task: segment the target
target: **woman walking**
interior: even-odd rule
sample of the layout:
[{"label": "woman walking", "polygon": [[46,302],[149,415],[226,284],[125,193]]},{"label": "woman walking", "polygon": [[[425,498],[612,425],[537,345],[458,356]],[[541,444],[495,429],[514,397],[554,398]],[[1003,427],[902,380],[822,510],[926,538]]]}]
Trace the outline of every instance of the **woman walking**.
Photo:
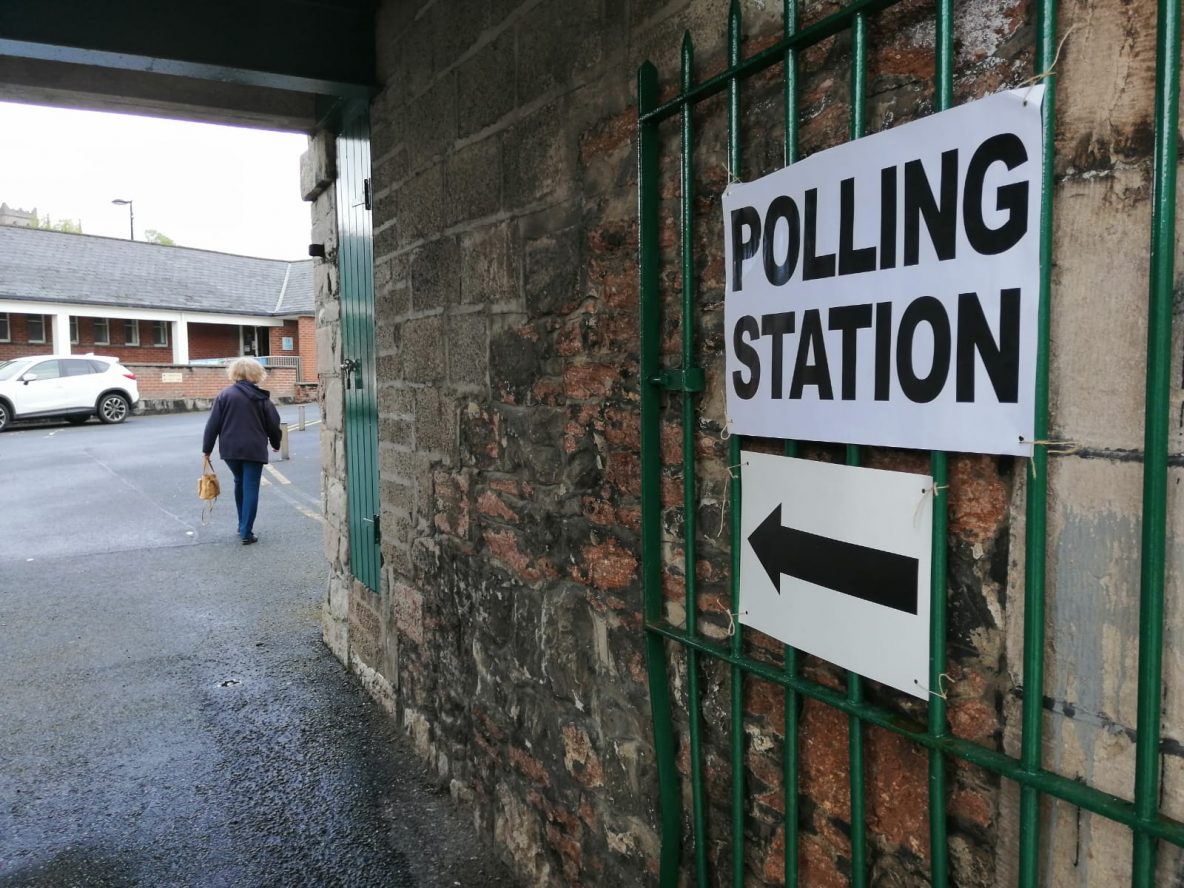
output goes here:
[{"label": "woman walking", "polygon": [[227,375],[233,384],[224,389],[216,398],[205,428],[202,450],[204,457],[209,458],[213,450],[215,439],[219,439],[219,452],[234,476],[234,491],[238,520],[238,532],[243,546],[258,542],[253,530],[257,510],[262,468],[268,461],[267,445],[278,453],[281,441],[281,432],[278,412],[270,400],[270,393],[258,386],[268,375],[262,365],[254,359],[244,357],[234,360],[227,368]]}]

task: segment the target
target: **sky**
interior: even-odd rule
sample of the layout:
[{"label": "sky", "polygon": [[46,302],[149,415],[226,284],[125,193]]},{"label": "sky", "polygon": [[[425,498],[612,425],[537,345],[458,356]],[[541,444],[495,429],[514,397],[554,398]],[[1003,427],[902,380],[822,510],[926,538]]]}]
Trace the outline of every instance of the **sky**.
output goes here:
[{"label": "sky", "polygon": [[124,238],[129,237],[129,207],[112,205],[112,199],[132,199],[136,239],[143,239],[145,230],[154,229],[173,239],[178,245],[276,259],[306,259],[310,233],[310,208],[299,195],[299,159],[306,147],[306,136],[120,114],[79,111],[0,102],[0,202],[25,210],[37,209],[39,216],[80,221],[83,233]]}]

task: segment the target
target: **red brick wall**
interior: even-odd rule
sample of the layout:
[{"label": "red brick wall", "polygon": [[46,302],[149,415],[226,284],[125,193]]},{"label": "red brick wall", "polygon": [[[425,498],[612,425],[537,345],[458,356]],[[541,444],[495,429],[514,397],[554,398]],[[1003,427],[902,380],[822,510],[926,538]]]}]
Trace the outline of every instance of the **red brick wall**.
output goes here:
[{"label": "red brick wall", "polygon": [[[137,362],[170,362],[173,357],[170,332],[170,346],[161,348],[152,346],[153,322],[144,320],[138,322],[140,346],[128,345],[124,321],[120,319],[109,319],[109,343],[99,345],[95,340],[95,318],[78,317],[79,342],[71,344],[70,351],[77,354],[90,352],[117,357],[122,363]],[[53,340],[52,317],[45,316],[45,343],[29,343],[28,314],[9,314],[10,342],[0,344],[0,360],[26,355],[55,353],[61,349],[56,348]]]},{"label": "red brick wall", "polygon": [[[96,343],[96,318],[78,317],[79,342],[71,344],[71,352],[79,354],[90,352],[114,356],[124,363],[171,363],[173,359],[172,324],[169,325],[169,345],[165,347],[152,347],[153,321],[143,320],[138,322],[140,345],[129,345],[123,319],[108,319],[108,343]],[[240,350],[239,326],[235,325],[191,323],[188,330],[190,359],[222,358],[239,355]],[[45,326],[46,343],[28,343],[28,314],[10,314],[10,343],[0,343],[0,360],[26,355],[55,353],[51,318],[47,316]]]},{"label": "red brick wall", "polygon": [[93,352],[117,357],[122,363],[137,362],[168,362],[173,359],[171,329],[169,331],[169,345],[165,347],[155,347],[151,344],[153,336],[153,322],[144,320],[137,322],[140,345],[129,345],[124,319],[108,318],[108,344],[99,344],[95,342],[95,318],[79,317],[78,322],[79,342],[71,346],[71,351],[77,353]]},{"label": "red brick wall", "polygon": [[0,343],[0,361],[28,355],[48,354],[53,352],[52,319],[46,315],[44,327],[46,341],[42,343],[29,343],[28,338],[28,314],[9,313],[9,342]]},{"label": "red brick wall", "polygon": [[294,356],[296,352],[295,348],[288,350],[282,349],[282,338],[287,337],[292,337],[294,346],[297,333],[297,324],[295,320],[287,320],[283,326],[269,328],[269,354],[273,356]]},{"label": "red brick wall", "polygon": [[239,326],[197,323],[191,323],[188,328],[190,358],[194,360],[237,356],[240,351],[240,335]]},{"label": "red brick wall", "polygon": [[[270,328],[270,355],[274,357],[299,357],[301,361],[301,381],[316,381],[316,353],[315,320],[310,316],[289,320],[281,327]],[[291,337],[293,341],[293,348],[287,351],[282,348],[283,337]]]},{"label": "red brick wall", "polygon": [[[170,401],[189,399],[211,399],[230,384],[223,366],[197,366],[166,364],[129,364],[128,368],[136,374],[141,397],[145,401],[163,400]],[[290,401],[295,399],[295,370],[290,368],[277,368],[270,371],[264,387],[270,391],[273,399]],[[181,382],[163,382],[165,374],[181,374]]]},{"label": "red brick wall", "polygon": [[315,382],[317,378],[317,346],[315,317],[305,316],[298,319],[299,330],[297,344],[301,359],[302,381]]}]

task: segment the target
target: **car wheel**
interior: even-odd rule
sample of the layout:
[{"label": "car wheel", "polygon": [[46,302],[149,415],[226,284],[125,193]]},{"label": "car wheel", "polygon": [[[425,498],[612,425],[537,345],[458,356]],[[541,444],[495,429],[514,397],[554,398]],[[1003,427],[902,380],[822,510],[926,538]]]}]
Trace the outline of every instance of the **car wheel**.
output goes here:
[{"label": "car wheel", "polygon": [[124,421],[130,411],[129,401],[123,395],[116,393],[109,393],[101,398],[98,405],[98,419],[105,424],[116,424]]},{"label": "car wheel", "polygon": [[1,400],[0,401],[0,432],[4,431],[7,428],[11,421],[12,414],[11,409],[7,403]]},{"label": "car wheel", "polygon": [[67,422],[72,425],[80,425],[86,423],[90,416],[82,415],[71,415],[66,417]]}]

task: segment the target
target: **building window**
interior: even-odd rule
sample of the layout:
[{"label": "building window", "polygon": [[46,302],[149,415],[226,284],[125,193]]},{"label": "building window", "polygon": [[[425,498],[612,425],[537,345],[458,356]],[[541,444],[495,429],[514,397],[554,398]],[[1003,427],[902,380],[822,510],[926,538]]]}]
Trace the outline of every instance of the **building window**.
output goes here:
[{"label": "building window", "polygon": [[45,316],[41,315],[29,315],[26,320],[27,338],[28,343],[35,344],[41,344],[46,342],[45,333]]},{"label": "building window", "polygon": [[94,342],[97,345],[106,345],[110,344],[109,320],[106,318],[93,318]]},{"label": "building window", "polygon": [[11,342],[11,336],[9,316],[8,313],[0,313],[0,342]]},{"label": "building window", "polygon": [[69,318],[70,336],[71,344],[77,345],[80,341],[79,321],[78,317],[72,316]]},{"label": "building window", "polygon": [[129,346],[140,346],[139,329],[139,320],[129,319],[124,321],[125,339],[125,344]]},{"label": "building window", "polygon": [[152,340],[153,346],[160,347],[167,347],[169,343],[168,336],[168,321],[153,321]]}]

